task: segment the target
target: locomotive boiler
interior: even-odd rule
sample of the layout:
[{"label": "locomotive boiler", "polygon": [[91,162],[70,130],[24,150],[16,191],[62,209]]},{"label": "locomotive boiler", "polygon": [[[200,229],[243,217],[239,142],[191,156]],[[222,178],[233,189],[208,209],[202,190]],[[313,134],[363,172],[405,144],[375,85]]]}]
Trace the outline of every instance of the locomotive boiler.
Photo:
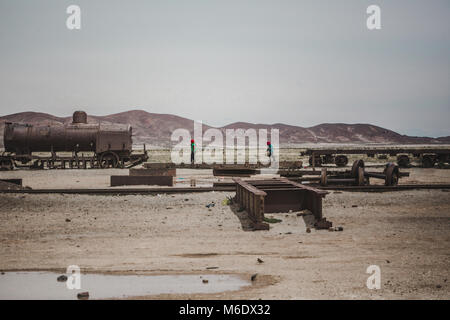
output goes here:
[{"label": "locomotive boiler", "polygon": [[[15,166],[17,161],[23,164],[31,162],[31,166],[52,168],[56,167],[65,168],[68,162],[70,168],[84,168],[91,167],[108,168],[125,167],[126,164],[135,165],[146,160],[147,156],[144,148],[144,155],[132,155],[132,129],[130,125],[116,124],[92,124],[87,122],[87,114],[82,111],[76,111],[73,115],[72,122],[67,124],[49,125],[36,125],[13,123],[5,123],[4,138],[5,154],[0,159],[2,167],[8,169]],[[50,156],[38,156],[32,153],[50,153]],[[61,152],[66,153],[70,152],[72,156],[60,156]],[[86,158],[85,153],[91,154]]]}]

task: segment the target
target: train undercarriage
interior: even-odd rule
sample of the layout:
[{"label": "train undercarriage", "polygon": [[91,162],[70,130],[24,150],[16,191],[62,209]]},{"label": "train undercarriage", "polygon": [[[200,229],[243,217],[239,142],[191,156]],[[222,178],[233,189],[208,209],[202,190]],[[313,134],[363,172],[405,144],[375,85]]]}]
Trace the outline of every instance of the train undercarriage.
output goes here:
[{"label": "train undercarriage", "polygon": [[49,155],[21,154],[23,155],[3,153],[0,157],[0,170],[12,170],[16,168],[41,169],[95,169],[118,168],[131,168],[144,162],[149,158],[145,150],[143,152],[135,153],[108,151],[99,154],[93,153],[73,153],[69,155],[66,153],[61,154],[53,153]]},{"label": "train undercarriage", "polygon": [[386,159],[390,156],[396,156],[398,166],[404,168],[410,167],[413,160],[417,161],[425,168],[433,168],[436,164],[440,167],[450,164],[450,149],[446,148],[446,149],[433,150],[425,149],[415,149],[411,150],[405,149],[379,149],[365,150],[361,149],[345,150],[331,150],[309,149],[301,153],[301,155],[309,155],[309,165],[319,167],[325,164],[334,164],[338,167],[344,167],[349,163],[348,155],[354,154],[365,155],[372,158]]}]

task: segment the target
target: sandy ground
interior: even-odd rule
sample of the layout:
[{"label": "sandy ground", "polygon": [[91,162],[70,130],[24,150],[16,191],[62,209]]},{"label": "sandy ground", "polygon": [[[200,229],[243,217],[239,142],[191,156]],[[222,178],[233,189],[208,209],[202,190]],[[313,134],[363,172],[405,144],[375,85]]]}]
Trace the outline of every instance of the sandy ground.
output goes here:
[{"label": "sandy ground", "polygon": [[[414,299],[450,299],[450,193],[440,190],[417,190],[386,193],[347,193],[331,192],[324,200],[324,215],[337,226],[343,226],[343,232],[330,232],[326,230],[306,232],[310,217],[292,213],[267,215],[282,219],[280,223],[272,224],[269,231],[243,231],[247,222],[245,215],[222,203],[227,196],[234,196],[233,192],[219,192],[148,196],[31,195],[0,194],[0,270],[26,270],[63,269],[72,264],[80,265],[83,271],[156,274],[223,273],[241,274],[245,278],[257,273],[256,281],[248,289],[211,295],[195,295],[188,298],[272,299]],[[28,171],[0,172],[0,178],[22,177],[25,184],[34,188],[85,187],[107,187],[110,174],[127,174],[127,170],[57,170],[53,171]],[[428,169],[410,169],[413,173],[409,179],[419,183],[428,179],[434,182],[450,182],[450,170]],[[371,264],[381,267],[381,290],[370,290],[366,287],[367,269]],[[209,172],[201,170],[196,174],[208,178]],[[192,172],[178,172],[187,179]],[[209,209],[204,206],[213,201],[216,205]],[[174,295],[163,298],[186,298]],[[258,263],[257,258],[263,259],[264,263]],[[219,267],[212,270],[207,267]]]}]

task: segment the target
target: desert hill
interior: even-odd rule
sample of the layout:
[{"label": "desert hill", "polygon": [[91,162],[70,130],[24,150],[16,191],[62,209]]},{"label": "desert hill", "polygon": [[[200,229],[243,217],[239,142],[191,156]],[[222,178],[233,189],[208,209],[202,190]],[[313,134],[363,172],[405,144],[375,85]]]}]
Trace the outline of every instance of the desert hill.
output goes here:
[{"label": "desert hill", "polygon": [[[429,144],[450,143],[450,137],[431,138],[427,137],[414,137],[400,134],[388,129],[369,124],[326,123],[307,128],[283,124],[256,124],[241,122],[237,122],[218,128],[223,130],[229,129],[246,129],[250,128],[259,129],[279,129],[281,146],[296,145],[308,143],[356,143],[365,144],[369,143],[390,144]],[[150,146],[171,146],[170,138],[173,131],[178,128],[185,128],[193,133],[193,121],[176,115],[151,113],[141,110],[133,110],[104,116],[88,115],[88,122],[109,124],[113,123],[130,124],[133,128],[133,141],[137,144],[145,143]],[[72,117],[57,117],[46,113],[30,112],[23,112],[0,117],[0,129],[3,133],[4,122],[13,122],[35,124],[61,124],[71,122]],[[207,130],[210,126],[203,124],[203,131]],[[0,145],[4,145],[1,138]]]}]

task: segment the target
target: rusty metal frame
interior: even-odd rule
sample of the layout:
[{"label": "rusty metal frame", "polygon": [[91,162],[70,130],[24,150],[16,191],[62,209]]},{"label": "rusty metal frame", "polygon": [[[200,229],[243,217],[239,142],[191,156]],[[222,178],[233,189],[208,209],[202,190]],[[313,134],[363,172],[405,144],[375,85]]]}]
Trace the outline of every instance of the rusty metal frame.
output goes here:
[{"label": "rusty metal frame", "polygon": [[251,175],[255,175],[260,173],[260,169],[248,168],[244,168],[237,166],[234,168],[213,168],[213,176],[233,176],[250,177]]},{"label": "rusty metal frame", "polygon": [[315,217],[318,220],[322,219],[322,200],[328,192],[297,183],[284,178],[261,180],[243,180],[239,178],[232,178],[236,185],[236,195],[235,200],[241,209],[245,209],[251,222],[254,230],[268,230],[269,226],[264,220],[264,213],[271,213],[297,211],[308,209]]},{"label": "rusty metal frame", "polygon": [[169,186],[173,186],[173,176],[130,176],[120,175],[116,176],[112,175],[110,178],[110,186],[136,185],[152,185]]},{"label": "rusty metal frame", "polygon": [[[317,148],[309,148],[299,154],[302,156],[310,156],[311,164],[314,170],[316,166],[316,159],[319,159],[317,166],[322,164],[321,157],[326,156],[332,157],[330,159],[340,156],[360,154],[366,155],[373,158],[376,155],[386,154],[392,156],[397,156],[397,161],[400,166],[405,167],[409,166],[410,159],[410,155],[415,158],[421,158],[423,167],[433,166],[438,158],[441,163],[450,162],[450,148],[446,145],[441,147],[430,147],[432,148],[424,147],[410,147],[401,148],[391,147],[357,148],[335,148],[331,149]],[[431,159],[429,160],[424,163],[424,159]],[[332,162],[326,161],[323,163],[330,163]]]}]

